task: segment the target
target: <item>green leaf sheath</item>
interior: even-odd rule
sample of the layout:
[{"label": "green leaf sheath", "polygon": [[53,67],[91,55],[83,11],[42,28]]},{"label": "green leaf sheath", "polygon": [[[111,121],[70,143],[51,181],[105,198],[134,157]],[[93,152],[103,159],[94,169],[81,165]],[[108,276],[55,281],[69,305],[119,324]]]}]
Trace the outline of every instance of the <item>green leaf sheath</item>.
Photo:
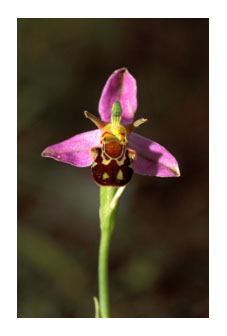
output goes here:
[{"label": "green leaf sheath", "polygon": [[99,277],[99,297],[100,313],[102,318],[106,318],[110,317],[109,310],[109,305],[108,282],[108,258],[110,242],[111,236],[114,226],[118,205],[118,201],[116,202],[114,207],[110,207],[112,201],[118,189],[113,187],[100,187],[100,224],[101,234],[99,254],[98,279]]}]

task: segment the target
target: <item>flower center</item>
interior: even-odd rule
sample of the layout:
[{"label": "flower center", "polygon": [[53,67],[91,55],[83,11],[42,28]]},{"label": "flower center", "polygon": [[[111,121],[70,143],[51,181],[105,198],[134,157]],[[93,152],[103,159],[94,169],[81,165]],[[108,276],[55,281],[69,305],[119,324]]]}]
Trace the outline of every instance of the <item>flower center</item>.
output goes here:
[{"label": "flower center", "polygon": [[126,145],[127,143],[127,131],[125,127],[121,124],[121,120],[122,110],[121,105],[118,101],[113,104],[111,116],[111,122],[104,127],[103,129],[101,141],[107,143],[105,142],[117,141],[122,145]]}]

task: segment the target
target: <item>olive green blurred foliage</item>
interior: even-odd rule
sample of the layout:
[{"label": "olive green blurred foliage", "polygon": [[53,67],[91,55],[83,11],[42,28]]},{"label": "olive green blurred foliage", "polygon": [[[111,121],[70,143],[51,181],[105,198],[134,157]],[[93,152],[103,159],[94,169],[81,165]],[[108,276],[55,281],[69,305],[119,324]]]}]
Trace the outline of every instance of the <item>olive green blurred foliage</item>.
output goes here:
[{"label": "olive green blurred foliage", "polygon": [[111,246],[110,267],[111,312],[113,317],[208,317],[208,23],[208,19],[18,19],[18,317],[94,317],[93,296],[97,296],[97,261],[99,238],[99,221],[98,217],[99,191],[92,179],[89,168],[77,168],[48,159],[41,158],[40,153],[47,146],[94,128],[83,116],[84,109],[97,115],[97,106],[104,83],[114,70],[126,66],[138,82],[138,107],[137,116],[148,118],[149,122],[142,126],[138,132],[164,145],[178,159],[182,176],[178,178],[165,179],[135,175],[123,194]]}]

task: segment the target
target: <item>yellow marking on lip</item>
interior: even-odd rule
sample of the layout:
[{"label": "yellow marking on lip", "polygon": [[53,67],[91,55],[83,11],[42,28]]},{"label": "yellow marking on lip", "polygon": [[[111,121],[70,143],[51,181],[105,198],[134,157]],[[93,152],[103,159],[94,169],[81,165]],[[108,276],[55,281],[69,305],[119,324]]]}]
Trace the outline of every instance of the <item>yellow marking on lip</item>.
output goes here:
[{"label": "yellow marking on lip", "polygon": [[96,166],[97,164],[98,166],[98,163],[94,161],[92,165],[92,168]]},{"label": "yellow marking on lip", "polygon": [[104,180],[109,178],[109,176],[105,171],[102,176],[103,181]]},{"label": "yellow marking on lip", "polygon": [[59,156],[58,154],[57,158],[61,158],[60,154]]},{"label": "yellow marking on lip", "polygon": [[123,174],[122,170],[119,170],[119,171],[116,178],[119,180],[123,180]]}]

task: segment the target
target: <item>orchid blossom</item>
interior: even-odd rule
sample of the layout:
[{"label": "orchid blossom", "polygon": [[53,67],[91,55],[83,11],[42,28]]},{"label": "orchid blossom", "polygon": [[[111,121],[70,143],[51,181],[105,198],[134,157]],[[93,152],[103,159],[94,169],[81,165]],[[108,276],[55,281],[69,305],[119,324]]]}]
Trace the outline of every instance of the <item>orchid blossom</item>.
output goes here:
[{"label": "orchid blossom", "polygon": [[180,176],[178,164],[174,156],[167,151],[163,146],[147,138],[132,132],[138,126],[147,120],[139,119],[133,123],[134,118],[137,107],[137,88],[136,81],[126,68],[122,68],[115,71],[108,79],[103,89],[99,103],[99,112],[101,119],[100,119],[85,111],[85,116],[91,119],[99,129],[78,134],[62,142],[48,147],[42,152],[42,156],[52,158],[58,161],[70,164],[77,167],[86,167],[92,165],[94,158],[92,154],[92,149],[101,145],[102,128],[111,123],[111,113],[114,103],[119,102],[122,109],[121,122],[127,130],[127,147],[135,151],[136,157],[132,164],[135,173],[143,175],[163,177],[176,177]]},{"label": "orchid blossom", "polygon": [[108,282],[108,255],[111,236],[114,226],[118,203],[126,185],[131,179],[133,172],[143,175],[165,177],[175,177],[180,176],[178,164],[176,160],[164,147],[149,139],[134,133],[135,129],[146,121],[144,118],[134,121],[134,117],[137,107],[137,90],[136,81],[125,67],[114,72],[107,81],[102,92],[99,104],[99,110],[100,118],[85,111],[85,116],[91,120],[99,129],[82,133],[60,143],[47,147],[42,153],[42,157],[47,157],[79,167],[91,166],[93,177],[96,183],[100,185],[100,219],[101,237],[100,241],[98,275],[99,279],[99,300],[94,297],[95,305],[96,317],[110,318],[109,307]]}]

